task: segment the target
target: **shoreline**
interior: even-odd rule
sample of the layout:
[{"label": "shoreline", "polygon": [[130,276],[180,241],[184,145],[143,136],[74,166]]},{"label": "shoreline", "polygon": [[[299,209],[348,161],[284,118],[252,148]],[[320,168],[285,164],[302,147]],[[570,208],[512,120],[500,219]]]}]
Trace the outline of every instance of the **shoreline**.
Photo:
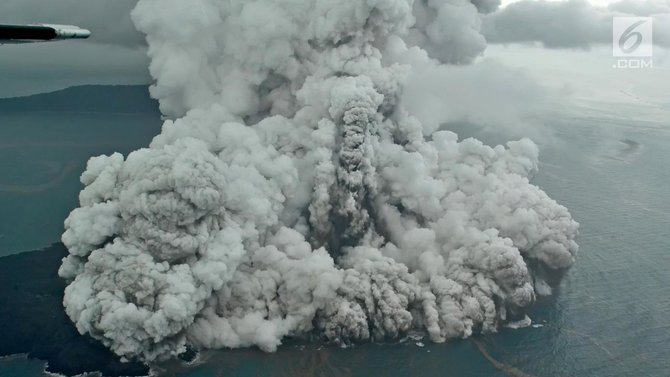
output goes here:
[{"label": "shoreline", "polygon": [[57,375],[72,376],[97,372],[109,377],[124,376],[150,376],[150,367],[136,362],[124,363],[101,344],[89,337],[80,335],[63,310],[62,301],[65,283],[57,274],[62,258],[67,254],[66,248],[59,242],[41,250],[15,254],[0,258],[0,333],[4,334],[0,339],[0,358],[24,356],[45,362],[45,373]]}]

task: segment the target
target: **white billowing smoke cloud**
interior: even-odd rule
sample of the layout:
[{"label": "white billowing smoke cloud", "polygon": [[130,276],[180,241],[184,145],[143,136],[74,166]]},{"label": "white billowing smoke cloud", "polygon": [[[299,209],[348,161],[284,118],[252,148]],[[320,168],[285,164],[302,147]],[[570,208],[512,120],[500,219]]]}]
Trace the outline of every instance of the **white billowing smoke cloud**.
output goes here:
[{"label": "white billowing smoke cloud", "polygon": [[425,136],[430,135],[445,124],[464,121],[485,128],[504,131],[508,135],[530,135],[534,137],[546,136],[546,132],[533,121],[534,116],[550,108],[552,103],[559,103],[560,94],[549,91],[542,87],[525,71],[510,68],[492,59],[484,59],[473,65],[446,65],[427,58],[426,53],[416,48],[408,49],[401,40],[399,43],[389,43],[386,48],[385,61],[411,65],[412,69],[404,84],[400,97],[403,107],[420,121]]},{"label": "white billowing smoke cloud", "polygon": [[464,63],[482,50],[476,7],[466,1],[358,0],[335,1],[272,0],[141,0],[132,14],[136,25],[147,35],[152,73],[157,80],[151,93],[160,100],[162,110],[171,117],[149,147],[124,157],[119,154],[92,158],[82,178],[81,206],[68,217],[63,240],[70,251],[59,272],[69,281],[64,300],[66,311],[82,333],[89,333],[123,357],[156,360],[180,354],[188,343],[198,348],[257,346],[273,352],[284,337],[317,334],[336,344],[393,338],[413,329],[424,329],[435,342],[494,330],[507,321],[523,318],[537,294],[547,294],[575,259],[577,227],[569,212],[528,181],[538,166],[538,147],[526,139],[491,148],[474,139],[460,141],[452,132],[435,130],[450,115],[423,120],[413,114],[414,104],[430,100],[436,91],[413,88],[411,101],[403,93],[420,69],[441,66],[438,61]]},{"label": "white billowing smoke cloud", "polygon": [[[442,62],[451,63],[468,63],[481,54],[486,49],[486,41],[480,30],[482,22],[476,5],[467,0],[428,0],[415,2],[413,12],[416,22],[405,39],[408,43],[418,45]],[[491,7],[485,2],[479,1],[485,9]]]}]

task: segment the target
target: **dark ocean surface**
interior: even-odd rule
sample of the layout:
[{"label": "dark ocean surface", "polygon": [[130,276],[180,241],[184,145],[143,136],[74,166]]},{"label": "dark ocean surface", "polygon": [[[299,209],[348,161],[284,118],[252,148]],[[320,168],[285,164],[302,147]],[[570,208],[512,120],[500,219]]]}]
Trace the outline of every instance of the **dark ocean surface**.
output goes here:
[{"label": "dark ocean surface", "polygon": [[[580,252],[577,263],[553,297],[541,300],[531,314],[535,326],[519,330],[502,329],[499,333],[440,344],[416,338],[392,344],[369,344],[343,349],[315,344],[287,344],[274,354],[266,354],[254,349],[203,353],[193,365],[175,362],[154,368],[160,374],[180,376],[596,376],[670,376],[670,125],[620,120],[592,115],[550,121],[555,137],[542,143],[540,171],[534,179],[550,196],[569,208],[576,220],[581,223]],[[114,151],[126,152],[147,144],[160,127],[158,113],[3,112],[0,104],[0,210],[4,215],[0,221],[0,255],[37,249],[57,241],[62,231],[62,221],[75,205],[79,187],[78,178],[89,156]],[[0,376],[24,377],[41,375],[43,363],[18,357],[0,359]]]},{"label": "dark ocean surface", "polygon": [[126,154],[141,147],[147,146],[153,137],[160,132],[161,120],[157,105],[149,99],[147,87],[92,87],[73,88],[50,95],[40,95],[18,99],[0,99],[0,214],[0,256],[43,248],[59,240],[63,230],[63,221],[78,202],[78,194],[81,189],[79,178],[91,156],[112,153],[116,151]]}]

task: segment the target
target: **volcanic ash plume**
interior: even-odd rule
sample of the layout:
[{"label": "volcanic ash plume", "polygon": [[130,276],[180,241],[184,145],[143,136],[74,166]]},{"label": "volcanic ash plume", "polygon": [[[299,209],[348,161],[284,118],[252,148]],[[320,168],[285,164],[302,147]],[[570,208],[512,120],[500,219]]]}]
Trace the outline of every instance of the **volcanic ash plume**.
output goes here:
[{"label": "volcanic ash plume", "polygon": [[424,330],[435,343],[494,330],[506,322],[523,318],[538,294],[547,294],[575,259],[578,225],[565,209],[528,181],[538,166],[538,147],[526,139],[491,148],[474,139],[459,141],[456,134],[424,125],[403,104],[403,89],[416,67],[469,62],[483,50],[478,9],[491,11],[494,1],[436,0],[253,0],[140,0],[132,16],[138,28],[147,35],[152,73],[156,80],[152,93],[169,119],[149,147],[124,156],[117,154],[92,158],[82,176],[81,206],[66,219],[63,241],[70,251],[59,272],[69,282],[63,304],[80,332],[89,334],[126,359],[160,360],[182,353],[186,347],[211,348],[256,346],[273,352],[287,336],[317,336],[338,344],[395,338],[411,330]]}]

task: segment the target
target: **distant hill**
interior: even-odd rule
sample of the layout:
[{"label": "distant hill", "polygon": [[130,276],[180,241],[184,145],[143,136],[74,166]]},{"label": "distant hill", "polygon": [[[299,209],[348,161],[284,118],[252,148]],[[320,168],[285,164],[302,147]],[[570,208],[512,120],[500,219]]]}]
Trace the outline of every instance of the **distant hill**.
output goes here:
[{"label": "distant hill", "polygon": [[157,101],[148,96],[148,86],[83,86],[73,87],[59,91],[22,97],[0,99],[0,114],[4,112],[65,112],[120,113],[140,114],[147,113],[160,113]]}]

